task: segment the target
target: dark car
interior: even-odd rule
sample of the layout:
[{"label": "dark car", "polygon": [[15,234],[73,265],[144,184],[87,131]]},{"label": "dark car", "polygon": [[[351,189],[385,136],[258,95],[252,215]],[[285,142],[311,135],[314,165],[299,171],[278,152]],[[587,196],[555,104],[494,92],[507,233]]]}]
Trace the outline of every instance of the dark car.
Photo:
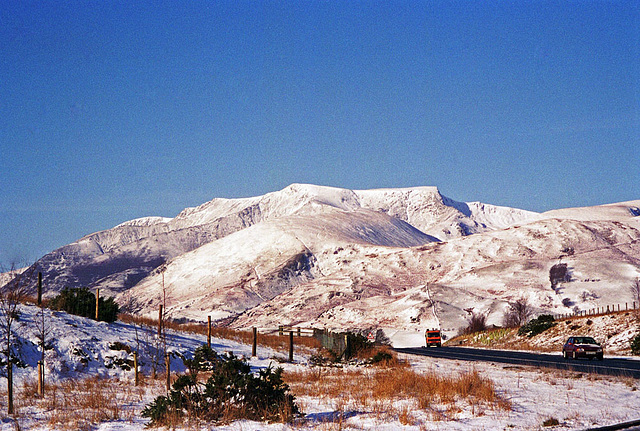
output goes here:
[{"label": "dark car", "polygon": [[591,359],[596,358],[599,360],[603,360],[603,350],[600,344],[595,341],[592,337],[577,337],[571,337],[567,340],[562,349],[563,357],[567,359],[571,358],[575,359],[580,358],[586,358]]}]

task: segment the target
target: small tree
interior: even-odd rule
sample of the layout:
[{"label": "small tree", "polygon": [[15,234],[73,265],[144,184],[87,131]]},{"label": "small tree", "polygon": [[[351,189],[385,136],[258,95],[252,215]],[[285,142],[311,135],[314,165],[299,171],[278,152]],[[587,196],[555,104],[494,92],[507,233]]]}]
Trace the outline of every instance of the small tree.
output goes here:
[{"label": "small tree", "polygon": [[505,313],[503,320],[504,327],[519,327],[525,324],[529,320],[533,313],[533,310],[526,298],[520,298],[513,303],[509,304],[509,307]]},{"label": "small tree", "polygon": [[632,354],[636,355],[640,355],[640,331],[631,341],[630,343]]},{"label": "small tree", "polygon": [[0,328],[2,331],[4,345],[2,351],[6,362],[7,370],[8,388],[7,392],[8,398],[8,414],[14,414],[13,397],[13,364],[17,361],[18,353],[16,349],[19,344],[14,342],[14,338],[16,337],[14,324],[19,320],[20,314],[19,306],[26,298],[29,279],[29,275],[32,273],[31,269],[21,275],[14,264],[9,272],[12,277],[11,281],[4,286],[0,292]]},{"label": "small tree", "polygon": [[[637,305],[638,309],[640,309],[640,277],[635,277],[637,278],[633,281],[629,287],[630,292],[632,297],[632,299]],[[640,312],[638,312],[638,316],[640,319]]]},{"label": "small tree", "polygon": [[522,336],[526,335],[529,339],[539,334],[556,325],[554,317],[551,315],[543,314],[534,319],[531,320],[520,328],[518,331],[518,335]]},{"label": "small tree", "polygon": [[[95,310],[96,296],[86,288],[65,288],[55,297],[51,300],[49,304],[52,309],[61,310],[68,313],[90,318],[95,318]],[[98,321],[112,322],[116,320],[119,309],[118,305],[113,298],[109,298],[105,299],[100,297],[98,301],[99,309]]]},{"label": "small tree", "polygon": [[472,314],[467,327],[462,330],[462,334],[470,334],[478,332],[485,331],[487,328],[486,324],[486,320],[487,316],[482,313],[472,313]]},{"label": "small tree", "polygon": [[[199,382],[195,373],[186,374],[177,378],[167,396],[159,396],[142,411],[142,416],[150,418],[152,426],[175,425],[184,418],[211,421],[216,423],[239,419],[246,419],[258,421],[277,421],[288,422],[300,413],[293,396],[289,394],[289,386],[281,380],[282,368],[273,369],[269,367],[260,371],[257,375],[253,374],[247,362],[230,354],[219,356],[212,354],[208,348],[203,348],[199,359],[194,359],[198,364],[202,364],[202,359],[206,356],[210,364],[212,374],[205,383]],[[198,365],[193,363],[194,371]]]},{"label": "small tree", "polygon": [[570,278],[568,270],[568,265],[565,263],[559,263],[552,266],[549,272],[549,279],[551,284],[551,288],[555,291],[556,287],[559,282],[569,282]]},{"label": "small tree", "polygon": [[41,306],[34,320],[35,326],[33,332],[37,339],[41,353],[41,358],[40,360],[42,368],[38,370],[38,382],[39,396],[44,396],[44,385],[45,383],[44,374],[45,354],[52,331],[51,326],[45,315],[45,308]]}]

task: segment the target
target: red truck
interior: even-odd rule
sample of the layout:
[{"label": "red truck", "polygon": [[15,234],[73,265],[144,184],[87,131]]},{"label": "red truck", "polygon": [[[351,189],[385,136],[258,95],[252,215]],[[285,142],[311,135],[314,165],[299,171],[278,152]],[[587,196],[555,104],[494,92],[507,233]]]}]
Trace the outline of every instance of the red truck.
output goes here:
[{"label": "red truck", "polygon": [[425,334],[426,342],[426,347],[437,346],[435,347],[440,347],[442,344],[441,332],[437,329],[427,329],[427,330]]}]

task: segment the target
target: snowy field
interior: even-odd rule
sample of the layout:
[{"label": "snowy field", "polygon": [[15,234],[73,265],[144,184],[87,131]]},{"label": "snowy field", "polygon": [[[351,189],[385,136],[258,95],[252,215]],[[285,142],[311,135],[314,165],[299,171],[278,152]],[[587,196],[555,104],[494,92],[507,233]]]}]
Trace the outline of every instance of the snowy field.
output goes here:
[{"label": "snowy field", "polygon": [[[390,412],[361,408],[353,400],[306,396],[296,398],[306,416],[295,424],[269,424],[241,421],[226,425],[201,429],[238,431],[321,430],[485,430],[586,429],[640,418],[640,381],[627,378],[607,377],[490,363],[477,363],[401,355],[418,372],[436,372],[444,376],[476,371],[493,381],[499,394],[513,405],[510,411],[470,403],[466,400],[457,401],[456,409],[444,409],[435,418],[433,413],[420,410],[408,400],[396,399]],[[45,310],[52,334],[47,355],[47,383],[64,384],[65,380],[99,375],[112,378],[113,397],[123,397],[119,419],[103,421],[90,428],[97,430],[145,430],[146,420],[140,417],[140,411],[158,395],[165,394],[162,379],[138,388],[132,386],[133,372],[113,365],[128,357],[125,350],[112,350],[116,341],[143,351],[153,344],[152,330],[120,323],[108,324]],[[18,414],[15,419],[6,417],[6,395],[2,396],[1,430],[32,430],[65,429],[49,425],[52,415],[59,414],[55,409],[64,409],[63,403],[51,404],[51,390],[47,395],[48,401],[28,402],[17,400]],[[27,367],[16,370],[16,389],[18,397],[35,378],[35,365],[39,356],[31,329],[38,309],[24,306],[18,330]],[[292,364],[278,362],[286,353],[258,347],[258,357],[249,360],[255,370],[271,365],[282,366],[288,372],[309,370],[308,355],[296,353],[296,361]],[[167,349],[175,353],[171,367],[178,371],[185,370],[176,352],[191,351],[206,341],[204,337],[185,333],[168,333]],[[250,347],[227,340],[214,339],[212,345],[219,353],[232,351],[237,355],[250,356]],[[543,423],[552,418],[559,423],[552,427],[542,427]],[[148,375],[150,371],[149,360],[144,360],[143,370]],[[2,377],[0,389],[6,394],[6,379]],[[70,394],[58,393],[59,399]],[[65,389],[73,392],[74,384]]]}]

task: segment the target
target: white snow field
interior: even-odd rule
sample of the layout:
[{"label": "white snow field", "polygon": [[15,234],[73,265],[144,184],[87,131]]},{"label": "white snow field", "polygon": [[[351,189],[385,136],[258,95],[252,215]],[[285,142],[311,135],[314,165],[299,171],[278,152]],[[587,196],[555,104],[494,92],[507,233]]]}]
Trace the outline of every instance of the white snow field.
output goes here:
[{"label": "white snow field", "polygon": [[[412,368],[420,372],[434,372],[444,376],[476,371],[493,381],[499,394],[513,405],[511,410],[500,410],[462,400],[456,403],[456,409],[445,409],[435,417],[432,411],[421,410],[406,399],[395,399],[390,412],[373,409],[359,409],[357,400],[335,399],[325,396],[305,396],[298,399],[305,413],[304,419],[292,424],[272,424],[244,421],[218,426],[204,426],[197,429],[238,431],[257,430],[273,431],[288,430],[494,430],[498,429],[533,430],[541,429],[544,421],[553,418],[560,424],[550,429],[574,430],[606,425],[640,418],[640,382],[634,379],[595,376],[489,363],[477,363],[400,355],[409,362]],[[132,391],[133,371],[127,371],[116,365],[118,359],[130,359],[131,355],[123,350],[112,350],[116,342],[139,350],[144,374],[150,374],[149,352],[154,342],[155,328],[144,328],[122,323],[107,324],[59,312],[45,311],[45,320],[52,331],[46,355],[46,374],[48,384],[94,376],[117,378],[122,392]],[[160,381],[127,398],[121,407],[121,417],[117,420],[105,420],[90,427],[96,430],[144,430],[147,422],[139,412],[158,395],[164,394],[163,385]],[[35,365],[41,354],[36,347],[37,339],[33,333],[34,319],[39,318],[37,307],[22,306],[17,331],[26,368],[17,368],[15,374],[15,388],[23,388],[25,381],[35,381]],[[19,406],[16,418],[7,417],[4,411],[0,413],[0,430],[44,430],[59,429],[49,423],[49,419],[59,413],[50,401],[47,407],[38,407],[16,400]],[[250,358],[250,364],[255,370],[272,365],[281,366],[287,371],[309,370],[308,354],[296,351],[294,364],[282,363],[273,358],[285,357],[287,353],[259,347],[257,358]],[[191,352],[206,341],[204,336],[168,331],[167,345],[169,351],[175,353],[170,364],[175,371],[185,371],[177,353]],[[226,340],[213,338],[212,346],[220,353],[231,351],[240,356],[249,356],[251,347]],[[3,378],[1,391],[5,391],[7,379]],[[402,421],[397,411],[405,411]],[[72,394],[57,394],[61,399]],[[357,367],[351,364],[345,370]],[[117,390],[111,396],[119,397]]]}]

